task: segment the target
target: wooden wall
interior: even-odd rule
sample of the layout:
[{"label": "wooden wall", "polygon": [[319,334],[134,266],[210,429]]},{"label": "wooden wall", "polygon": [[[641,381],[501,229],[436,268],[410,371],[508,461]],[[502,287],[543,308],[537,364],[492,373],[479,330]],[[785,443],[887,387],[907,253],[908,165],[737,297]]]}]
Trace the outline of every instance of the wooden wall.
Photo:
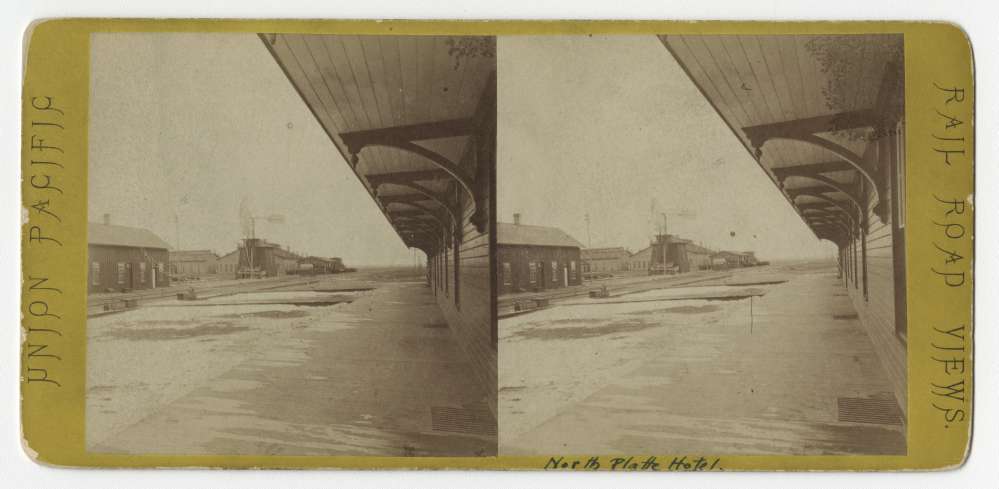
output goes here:
[{"label": "wooden wall", "polygon": [[[131,286],[132,290],[152,288],[152,268],[161,263],[161,271],[157,271],[156,278],[156,287],[164,287],[169,286],[169,278],[167,274],[169,267],[169,259],[167,250],[132,247],[96,245],[89,245],[87,267],[88,293],[102,293],[109,289],[120,290]],[[131,268],[131,280],[126,279],[125,284],[118,283],[117,263],[129,263]],[[95,262],[99,264],[99,271],[96,282],[93,272]],[[145,263],[144,281],[140,263]]]},{"label": "wooden wall", "polygon": [[[497,281],[500,288],[498,294],[503,294],[559,288],[563,288],[565,269],[572,269],[572,262],[575,262],[575,273],[568,272],[569,285],[580,285],[582,281],[582,267],[579,248],[538,246],[508,245],[499,244],[497,248]],[[535,282],[530,280],[530,264],[532,263],[544,264],[542,272],[540,265],[536,270]],[[554,260],[558,273],[555,281],[552,277],[551,264]],[[510,276],[504,273],[504,264],[510,264]]]},{"label": "wooden wall", "polygon": [[492,77],[483,94],[475,117],[476,130],[459,164],[469,173],[475,175],[478,194],[474,203],[467,193],[453,182],[448,193],[461,217],[458,229],[450,229],[441,237],[446,246],[443,250],[428,258],[428,278],[440,309],[472,367],[474,374],[482,387],[484,401],[495,416],[497,412],[497,329],[493,289],[494,261],[490,252],[495,234],[495,224],[492,218],[495,208],[496,124],[495,77]]},{"label": "wooden wall", "polygon": [[[902,241],[904,229],[900,222],[900,209],[899,186],[893,182],[901,178],[889,178],[885,189],[890,207],[883,221],[874,213],[874,199],[868,199],[866,234],[855,237],[849,245],[841,250],[846,266],[843,275],[851,299],[865,328],[894,387],[894,392],[903,412],[907,412],[907,368],[905,334],[905,300],[904,247],[900,249],[898,241]],[[888,172],[894,172],[893,177],[897,177],[896,160],[903,157],[897,149],[901,139],[897,136],[902,132],[900,128],[874,145],[865,157],[870,165]]]}]

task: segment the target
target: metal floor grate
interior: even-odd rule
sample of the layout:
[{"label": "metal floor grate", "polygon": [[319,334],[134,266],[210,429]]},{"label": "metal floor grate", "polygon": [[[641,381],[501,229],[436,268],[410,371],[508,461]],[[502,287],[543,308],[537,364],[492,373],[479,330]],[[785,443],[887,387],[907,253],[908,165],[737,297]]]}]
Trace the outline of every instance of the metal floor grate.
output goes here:
[{"label": "metal floor grate", "polygon": [[432,424],[433,430],[449,432],[485,436],[495,436],[497,432],[497,423],[491,412],[484,405],[467,408],[460,408],[444,406],[437,406],[431,407]]},{"label": "metal floor grate", "polygon": [[888,399],[853,398],[841,397],[837,399],[838,413],[838,420],[842,422],[895,425],[903,425],[903,416],[894,398]]}]

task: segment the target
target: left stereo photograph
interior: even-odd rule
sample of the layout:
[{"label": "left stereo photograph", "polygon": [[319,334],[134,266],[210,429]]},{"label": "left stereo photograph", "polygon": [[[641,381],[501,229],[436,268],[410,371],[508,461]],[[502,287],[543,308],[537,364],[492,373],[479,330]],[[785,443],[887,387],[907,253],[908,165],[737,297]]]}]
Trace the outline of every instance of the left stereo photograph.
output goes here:
[{"label": "left stereo photograph", "polygon": [[284,34],[96,33],[91,35],[87,260],[86,451],[105,454],[240,455],[494,456],[497,452],[497,359],[493,264],[496,154],[496,43],[493,37],[447,36],[367,36]]}]

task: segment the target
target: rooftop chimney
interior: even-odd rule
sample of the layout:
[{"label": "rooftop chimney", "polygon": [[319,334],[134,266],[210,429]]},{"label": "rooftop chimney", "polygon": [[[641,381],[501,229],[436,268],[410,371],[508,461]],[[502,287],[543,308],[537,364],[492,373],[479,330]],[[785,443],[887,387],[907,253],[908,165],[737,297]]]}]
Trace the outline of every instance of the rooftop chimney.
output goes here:
[{"label": "rooftop chimney", "polygon": [[102,215],[103,219],[103,224],[105,225],[109,225],[111,224],[111,220],[109,212]]},{"label": "rooftop chimney", "polygon": [[514,224],[516,225],[520,225],[521,223],[521,214],[519,213],[514,213],[513,216]]}]

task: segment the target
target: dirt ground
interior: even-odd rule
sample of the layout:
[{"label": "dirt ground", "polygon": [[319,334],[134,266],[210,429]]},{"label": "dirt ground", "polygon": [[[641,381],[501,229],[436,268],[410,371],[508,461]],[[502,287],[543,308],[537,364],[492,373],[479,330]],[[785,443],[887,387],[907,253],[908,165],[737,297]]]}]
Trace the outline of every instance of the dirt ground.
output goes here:
[{"label": "dirt ground", "polygon": [[[485,391],[471,377],[469,367],[425,284],[384,280],[406,273],[379,271],[380,275],[362,273],[328,277],[307,289],[241,294],[194,302],[167,299],[147,303],[134,310],[88,320],[87,449],[98,452],[184,454],[387,455],[486,455],[496,453],[495,417],[484,407]],[[459,428],[439,421],[448,416],[463,416]]]},{"label": "dirt ground", "polygon": [[501,320],[499,346],[499,413],[501,454],[589,453],[848,454],[906,452],[902,423],[872,424],[839,421],[837,405],[844,399],[865,399],[891,406],[891,387],[847,296],[835,293],[839,286],[832,266],[805,265],[744,270],[717,281],[673,288],[654,288],[604,299],[573,298],[540,311]]}]

